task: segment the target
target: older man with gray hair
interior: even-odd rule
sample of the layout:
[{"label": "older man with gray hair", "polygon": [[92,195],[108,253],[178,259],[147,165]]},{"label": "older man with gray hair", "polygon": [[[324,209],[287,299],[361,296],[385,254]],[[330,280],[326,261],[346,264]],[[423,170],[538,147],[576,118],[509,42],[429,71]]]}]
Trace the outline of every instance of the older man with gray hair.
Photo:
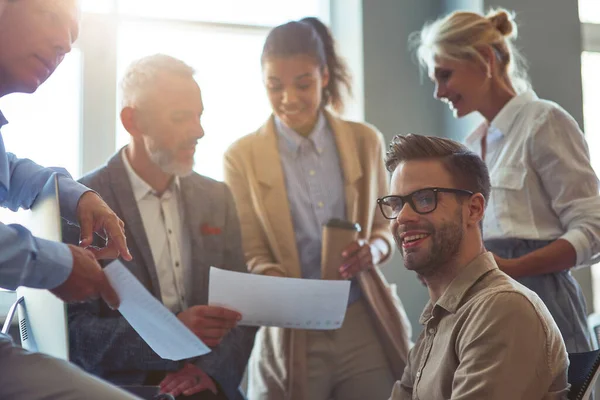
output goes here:
[{"label": "older man with gray hair", "polygon": [[[143,340],[120,314],[97,300],[69,307],[69,326],[72,360],[86,370],[117,384],[138,385],[160,385],[162,391],[188,399],[243,399],[239,387],[254,341],[255,329],[235,327],[242,315],[224,308],[207,306],[210,266],[241,272],[247,271],[242,248],[239,222],[231,193],[226,185],[193,172],[194,156],[197,141],[205,135],[200,121],[204,109],[200,89],[194,78],[194,70],[183,62],[167,55],[158,54],[140,59],[129,67],[121,83],[122,104],[120,116],[123,126],[131,136],[129,144],[112,157],[106,165],[82,178],[81,182],[98,192],[126,224],[133,261],[124,263],[141,283],[214,351],[204,357],[177,362],[161,359]],[[79,233],[70,227],[65,227],[65,240],[76,241]]]}]

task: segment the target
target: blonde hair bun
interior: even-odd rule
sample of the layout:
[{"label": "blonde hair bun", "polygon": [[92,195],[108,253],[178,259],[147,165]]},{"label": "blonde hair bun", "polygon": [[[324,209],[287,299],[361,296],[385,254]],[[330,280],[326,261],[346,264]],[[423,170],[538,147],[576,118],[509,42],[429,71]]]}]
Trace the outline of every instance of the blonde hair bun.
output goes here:
[{"label": "blonde hair bun", "polygon": [[489,12],[486,17],[490,22],[503,36],[507,37],[516,36],[516,26],[514,22],[514,16],[505,9],[496,9]]}]

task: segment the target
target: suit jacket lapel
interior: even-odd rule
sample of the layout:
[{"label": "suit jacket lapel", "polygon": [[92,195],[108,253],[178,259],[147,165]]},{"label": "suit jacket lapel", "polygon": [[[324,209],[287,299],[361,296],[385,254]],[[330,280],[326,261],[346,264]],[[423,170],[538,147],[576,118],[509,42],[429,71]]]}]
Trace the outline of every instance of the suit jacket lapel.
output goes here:
[{"label": "suit jacket lapel", "polygon": [[256,168],[256,174],[260,187],[258,188],[264,209],[259,212],[266,217],[266,224],[270,239],[276,243],[274,247],[276,260],[285,264],[285,268],[289,271],[292,277],[300,277],[301,273],[298,253],[295,240],[295,236],[283,171],[278,150],[278,140],[273,117],[271,117],[263,127],[259,130],[258,134],[262,139],[253,143],[253,163]]},{"label": "suit jacket lapel", "polygon": [[205,304],[208,299],[206,296],[199,298],[202,294],[206,295],[209,291],[202,288],[208,288],[208,267],[204,268],[206,261],[204,256],[205,252],[203,237],[201,233],[201,227],[203,223],[210,220],[210,211],[212,208],[212,197],[210,191],[203,188],[202,185],[196,182],[192,182],[187,178],[180,179],[181,199],[184,210],[184,214],[185,222],[188,228],[191,251],[191,267],[184,270],[185,292],[189,299],[188,304]]},{"label": "suit jacket lapel", "polygon": [[334,116],[328,112],[324,111],[334,136],[337,147],[344,178],[346,205],[346,216],[349,221],[358,222],[359,216],[358,203],[357,201],[359,193],[357,185],[359,180],[363,174],[360,161],[360,155],[358,151],[356,140],[347,123]]},{"label": "suit jacket lapel", "polygon": [[136,203],[129,178],[121,157],[121,152],[123,149],[110,159],[107,165],[107,169],[112,192],[116,202],[120,210],[120,216],[123,220],[125,224],[126,230],[130,232],[127,236],[128,245],[133,254],[140,254],[143,262],[133,259],[134,263],[145,267],[152,283],[152,290],[155,296],[160,298],[160,287],[156,268],[140,213]]}]

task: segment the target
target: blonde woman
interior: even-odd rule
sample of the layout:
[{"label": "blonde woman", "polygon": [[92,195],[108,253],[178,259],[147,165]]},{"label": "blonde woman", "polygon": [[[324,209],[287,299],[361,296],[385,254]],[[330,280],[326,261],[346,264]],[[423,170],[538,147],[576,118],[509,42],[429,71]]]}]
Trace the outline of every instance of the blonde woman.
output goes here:
[{"label": "blonde woman", "polygon": [[343,120],[327,109],[330,105],[338,111],[342,106],[342,89],[351,85],[344,63],[336,53],[330,32],[318,19],[309,18],[275,27],[267,36],[262,55],[263,77],[273,114],[261,128],[233,144],[225,156],[225,178],[235,197],[241,223],[245,254],[250,270],[254,273],[274,276],[313,279],[321,279],[321,226],[333,217],[359,223],[362,228],[360,239],[344,250],[344,262],[338,267],[341,277],[351,280],[350,298],[343,326],[336,331],[308,331],[264,327],[259,331],[249,365],[249,398],[256,400],[272,400],[387,399],[395,380],[399,379],[405,366],[410,334],[403,310],[397,299],[393,303],[390,288],[380,274],[377,266],[389,258],[393,247],[393,240],[384,217],[377,210],[376,199],[388,193],[388,178],[383,161],[384,147],[382,135],[371,126]]},{"label": "blonde woman", "polygon": [[586,306],[580,287],[570,273],[571,268],[592,263],[597,258],[600,248],[600,198],[598,194],[598,180],[591,166],[588,148],[582,132],[573,118],[556,103],[538,98],[528,81],[523,61],[512,43],[517,36],[517,27],[509,11],[498,9],[484,16],[470,12],[455,12],[423,27],[417,38],[417,52],[421,65],[426,68],[435,85],[434,96],[447,104],[458,118],[477,111],[486,119],[466,140],[466,145],[484,159],[490,171],[492,190],[482,230],[486,248],[494,253],[499,266],[503,271],[534,291],[541,297],[557,323],[569,352],[582,352],[590,349],[590,340],[586,323]]}]

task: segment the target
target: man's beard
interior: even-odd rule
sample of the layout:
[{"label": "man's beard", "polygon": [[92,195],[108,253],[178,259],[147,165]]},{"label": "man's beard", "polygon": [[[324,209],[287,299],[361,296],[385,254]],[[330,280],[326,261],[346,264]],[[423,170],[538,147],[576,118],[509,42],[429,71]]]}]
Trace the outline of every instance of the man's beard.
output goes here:
[{"label": "man's beard", "polygon": [[[193,162],[189,165],[178,162],[174,154],[177,150],[172,151],[168,149],[160,148],[152,137],[147,136],[145,141],[144,141],[147,152],[151,161],[158,165],[161,170],[167,174],[183,177],[190,175],[193,170]],[[191,145],[189,143],[184,143],[182,147]],[[194,139],[194,145],[196,142]]]},{"label": "man's beard", "polygon": [[462,225],[463,220],[461,207],[459,207],[456,214],[456,218],[452,221],[447,222],[436,228],[432,223],[425,226],[417,227],[405,226],[404,230],[425,230],[430,233],[429,240],[431,240],[431,245],[428,252],[424,249],[420,248],[413,251],[409,250],[405,253],[397,232],[394,235],[397,244],[401,251],[405,266],[408,270],[412,270],[423,276],[431,275],[442,266],[447,264],[455,258],[461,245],[464,233]]}]

